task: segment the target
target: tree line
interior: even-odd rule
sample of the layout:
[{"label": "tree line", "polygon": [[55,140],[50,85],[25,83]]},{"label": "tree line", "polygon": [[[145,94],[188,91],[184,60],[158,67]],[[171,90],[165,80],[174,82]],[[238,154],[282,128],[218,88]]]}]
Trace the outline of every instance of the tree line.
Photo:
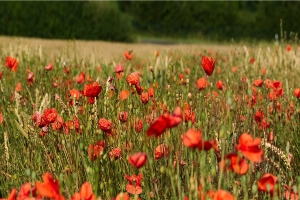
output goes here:
[{"label": "tree line", "polygon": [[288,34],[292,33],[297,33],[300,31],[298,11],[300,8],[300,2],[282,1],[209,1],[125,1],[103,2],[86,1],[44,2],[12,2],[6,1],[0,3],[0,35],[9,35],[47,38],[70,39],[104,40],[130,42],[135,40],[135,35],[138,34],[157,37],[179,37],[183,38],[192,37],[216,40],[227,40],[232,38],[238,40],[248,38],[259,40],[274,40],[274,34],[283,35],[280,28]]}]

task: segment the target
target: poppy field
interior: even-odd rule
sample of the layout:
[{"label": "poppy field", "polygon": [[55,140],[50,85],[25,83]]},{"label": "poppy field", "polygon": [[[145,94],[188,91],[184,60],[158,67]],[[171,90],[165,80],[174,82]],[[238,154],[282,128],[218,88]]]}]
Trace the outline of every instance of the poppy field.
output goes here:
[{"label": "poppy field", "polygon": [[18,200],[29,199],[80,200],[105,199],[181,199],[185,200],[204,199],[297,199],[300,186],[300,155],[299,151],[300,113],[300,50],[297,45],[277,44],[268,46],[238,49],[232,48],[225,52],[215,51],[200,48],[189,54],[179,50],[149,52],[140,56],[138,49],[129,50],[112,60],[96,60],[92,55],[83,59],[79,56],[71,59],[63,52],[57,56],[50,56],[44,52],[21,48],[11,49],[1,48],[0,57],[0,92],[1,96],[0,113],[0,199]]}]

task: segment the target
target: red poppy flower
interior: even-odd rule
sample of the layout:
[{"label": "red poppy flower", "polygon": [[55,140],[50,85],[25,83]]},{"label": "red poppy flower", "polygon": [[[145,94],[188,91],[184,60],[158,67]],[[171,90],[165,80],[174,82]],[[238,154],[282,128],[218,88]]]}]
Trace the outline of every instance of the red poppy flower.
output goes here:
[{"label": "red poppy flower", "polygon": [[33,72],[29,72],[27,76],[27,81],[30,86],[33,85],[34,79],[34,73]]},{"label": "red poppy flower", "polygon": [[71,97],[72,98],[78,100],[79,100],[79,99],[81,95],[81,93],[76,89],[71,89],[70,91],[69,89],[69,93]]},{"label": "red poppy flower", "polygon": [[18,68],[18,62],[15,58],[8,56],[7,58],[6,56],[5,65],[5,66],[11,69],[12,69],[12,71],[16,72]]},{"label": "red poppy flower", "polygon": [[38,194],[44,197],[57,200],[65,200],[65,198],[60,194],[59,187],[59,183],[57,180],[53,179],[53,176],[49,173],[48,172],[43,175],[43,183],[40,182],[36,182],[36,188],[38,192]]},{"label": "red poppy flower", "polygon": [[233,66],[231,70],[234,74],[238,69],[236,66]]},{"label": "red poppy flower", "polygon": [[138,152],[138,153],[133,154],[129,156],[128,160],[130,164],[138,169],[145,165],[145,164],[147,160],[147,154],[142,152]]},{"label": "red poppy flower", "polygon": [[126,111],[122,112],[120,112],[118,116],[119,121],[123,123],[127,121],[128,119],[128,112]]},{"label": "red poppy flower", "polygon": [[197,84],[199,91],[200,91],[204,89],[209,86],[209,83],[206,78],[200,78],[197,80]]},{"label": "red poppy flower", "polygon": [[199,147],[198,146],[202,141],[202,132],[199,130],[194,129],[190,129],[183,135],[182,140],[183,144],[188,147],[193,148]]},{"label": "red poppy flower", "polygon": [[149,97],[154,97],[154,91],[153,87],[151,87],[148,89],[148,93]]},{"label": "red poppy flower", "polygon": [[254,81],[253,85],[255,85],[257,87],[261,87],[263,84],[263,80],[259,79],[258,79]]},{"label": "red poppy flower", "polygon": [[139,85],[140,81],[140,78],[138,73],[136,72],[132,72],[134,73],[129,74],[126,79],[127,83],[133,85]]},{"label": "red poppy flower", "polygon": [[85,182],[82,186],[79,192],[74,194],[71,199],[72,200],[95,200],[96,198],[97,197],[93,194],[92,189],[92,187],[90,183],[89,182]]},{"label": "red poppy flower", "polygon": [[84,83],[85,79],[85,74],[82,72],[80,72],[80,74],[75,76],[75,78],[74,78],[77,83],[79,84]]},{"label": "red poppy flower", "polygon": [[46,71],[47,70],[49,71],[53,69],[53,65],[54,64],[50,63],[48,65],[44,67]]},{"label": "red poppy flower", "polygon": [[93,144],[90,144],[88,148],[88,154],[91,161],[94,161],[102,154],[105,147],[105,142],[102,140],[99,141]]},{"label": "red poppy flower", "polygon": [[215,64],[215,60],[214,60],[210,57],[202,56],[202,58],[201,63],[202,67],[207,75],[208,76],[209,76],[213,73]]},{"label": "red poppy flower", "polygon": [[48,108],[44,110],[42,118],[49,124],[50,123],[52,123],[56,121],[58,114],[56,109],[54,108]]},{"label": "red poppy flower", "polygon": [[258,187],[259,191],[261,191],[265,192],[270,193],[273,198],[275,186],[277,184],[278,180],[279,179],[275,176],[271,174],[267,173],[268,174],[264,174],[258,181]]},{"label": "red poppy flower", "polygon": [[128,98],[129,94],[130,94],[128,90],[122,90],[119,95],[119,99],[123,101],[124,100]]},{"label": "red poppy flower", "polygon": [[17,92],[21,92],[22,90],[22,86],[20,82],[18,82],[15,88],[16,93]]},{"label": "red poppy flower", "polygon": [[101,118],[98,123],[100,129],[105,132],[110,132],[112,127],[112,123],[111,121],[104,118]]},{"label": "red poppy flower", "polygon": [[63,118],[58,115],[57,114],[57,118],[55,122],[51,123],[52,129],[55,130],[55,131],[60,129],[63,128],[64,120]]},{"label": "red poppy flower", "polygon": [[255,58],[251,58],[250,61],[251,64],[254,64],[255,62]]},{"label": "red poppy flower", "polygon": [[172,128],[175,127],[181,123],[183,117],[182,116],[182,112],[180,107],[178,107],[180,106],[176,107],[172,115],[168,115],[168,128]]},{"label": "red poppy flower", "polygon": [[215,192],[213,196],[214,196],[213,199],[214,200],[235,200],[235,197],[231,194],[224,190],[220,189],[216,192]]},{"label": "red poppy flower", "polygon": [[292,48],[290,45],[287,45],[286,50],[288,52],[290,52]]},{"label": "red poppy flower", "polygon": [[300,98],[300,88],[296,88],[294,91],[294,95],[298,98]]},{"label": "red poppy flower", "polygon": [[17,196],[17,191],[14,187],[11,192],[7,198],[8,199],[4,199],[4,198],[1,200],[16,200]]},{"label": "red poppy flower", "polygon": [[0,124],[2,124],[4,119],[3,116],[3,115],[0,111]]},{"label": "red poppy flower", "polygon": [[[249,169],[249,166],[246,161],[242,158],[237,155],[239,154],[232,153],[231,154],[227,154],[225,157],[225,159],[220,162],[220,168],[225,171],[227,169],[231,170],[240,175],[243,175],[247,173]],[[229,160],[229,165],[227,165],[227,160]]]},{"label": "red poppy flower", "polygon": [[209,151],[210,149],[214,149],[216,152],[220,152],[219,151],[217,144],[217,141],[215,140],[211,140],[209,141],[205,140],[204,142],[204,140],[200,142],[198,146],[199,151],[200,150]]},{"label": "red poppy flower", "polygon": [[255,113],[255,116],[254,117],[256,122],[259,123],[261,122],[264,117],[264,112],[263,112],[259,110]]},{"label": "red poppy flower", "polygon": [[165,144],[161,144],[156,147],[154,152],[155,156],[155,160],[162,159],[160,158],[164,157],[168,156],[169,152],[169,149],[167,145]]},{"label": "red poppy flower", "polygon": [[164,115],[162,115],[158,117],[150,126],[147,131],[147,136],[150,136],[155,135],[153,136],[158,137],[168,128],[168,124],[169,118]]},{"label": "red poppy flower", "polygon": [[116,148],[112,149],[109,153],[110,157],[115,159],[116,160],[121,157],[122,153],[122,150],[119,148]]},{"label": "red poppy flower", "polygon": [[139,119],[135,124],[135,132],[140,133],[143,129],[143,123],[142,119]]},{"label": "red poppy flower", "polygon": [[219,81],[216,82],[216,86],[219,90],[223,90],[224,86],[224,83],[223,82],[219,80]]},{"label": "red poppy flower", "polygon": [[125,174],[125,178],[128,180],[129,184],[126,185],[126,191],[131,194],[138,194],[142,193],[141,182],[143,177],[141,173],[137,175],[133,175],[129,176]]},{"label": "red poppy flower", "polygon": [[299,198],[298,192],[295,192],[292,187],[290,187],[285,184],[284,186],[286,190],[285,193],[285,195],[284,195],[287,200],[298,200]]},{"label": "red poppy flower", "polygon": [[114,200],[130,200],[130,196],[126,193],[120,192],[122,193],[120,193],[116,196]]},{"label": "red poppy flower", "polygon": [[2,79],[3,73],[4,72],[0,72],[0,79]]},{"label": "red poppy flower", "polygon": [[88,97],[92,97],[93,98],[98,96],[102,89],[102,86],[99,86],[98,82],[94,82],[93,84],[87,84],[84,86],[83,95]]},{"label": "red poppy flower", "polygon": [[[25,200],[36,199],[34,198],[32,197],[39,197],[37,196],[37,192],[36,187],[32,186],[32,184],[28,182],[24,184],[23,184],[20,189],[18,194],[17,199],[18,200],[24,199]],[[12,198],[11,200],[15,200],[17,198]],[[10,200],[10,199],[9,197],[8,200]],[[41,196],[40,194],[39,196]],[[35,198],[37,199],[39,198]]]},{"label": "red poppy flower", "polygon": [[132,58],[132,51],[126,51],[125,50],[124,55],[127,60],[131,60]]},{"label": "red poppy flower", "polygon": [[118,64],[115,68],[115,70],[116,76],[118,80],[122,77],[123,77],[124,73],[124,70],[122,65],[120,64]]},{"label": "red poppy flower", "polygon": [[147,92],[143,92],[140,97],[141,97],[141,100],[143,104],[147,104],[149,100],[149,97]]},{"label": "red poppy flower", "polygon": [[258,138],[253,139],[251,135],[246,133],[244,133],[240,136],[239,140],[239,144],[237,144],[237,150],[241,152],[246,158],[253,162],[259,162],[262,160],[263,150],[260,149],[259,146],[261,142],[261,140],[262,139]]},{"label": "red poppy flower", "polygon": [[118,64],[115,68],[115,73],[119,73],[124,72],[124,69],[122,65],[120,64]]},{"label": "red poppy flower", "polygon": [[177,126],[182,120],[182,116],[180,107],[177,107],[172,115],[167,114],[159,116],[150,126],[147,131],[147,136],[151,136],[154,135],[155,137],[159,137],[167,128],[171,128]]}]

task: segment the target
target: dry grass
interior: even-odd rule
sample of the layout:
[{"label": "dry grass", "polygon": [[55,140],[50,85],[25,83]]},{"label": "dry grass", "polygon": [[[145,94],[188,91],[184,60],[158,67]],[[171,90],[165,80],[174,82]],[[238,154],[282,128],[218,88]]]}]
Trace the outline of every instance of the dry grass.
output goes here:
[{"label": "dry grass", "polygon": [[41,47],[43,52],[45,52],[49,56],[56,56],[63,52],[67,53],[71,60],[75,55],[76,51],[76,58],[85,58],[91,55],[95,56],[95,60],[102,59],[109,60],[113,60],[117,57],[123,55],[124,51],[128,50],[132,50],[137,56],[141,56],[148,55],[157,50],[161,52],[178,50],[185,54],[194,53],[202,50],[209,50],[213,52],[218,51],[223,53],[233,49],[239,49],[243,48],[229,45],[205,44],[168,44],[164,45],[156,44],[132,43],[120,43],[114,42],[94,41],[68,40],[55,40],[34,38],[14,37],[0,36],[0,47],[9,47],[20,46],[26,49],[37,49]]}]

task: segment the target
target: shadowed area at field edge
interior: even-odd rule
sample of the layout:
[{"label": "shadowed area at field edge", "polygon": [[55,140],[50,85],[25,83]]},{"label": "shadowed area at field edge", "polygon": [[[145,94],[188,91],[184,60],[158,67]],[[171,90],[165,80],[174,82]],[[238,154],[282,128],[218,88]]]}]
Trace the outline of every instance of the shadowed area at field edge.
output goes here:
[{"label": "shadowed area at field edge", "polygon": [[148,43],[122,43],[112,42],[98,41],[66,40],[54,40],[34,38],[14,37],[0,36],[0,47],[5,48],[17,46],[21,46],[29,49],[36,49],[41,47],[43,52],[50,56],[58,55],[62,52],[67,53],[67,54],[71,60],[75,55],[76,51],[76,58],[86,58],[92,55],[97,59],[103,59],[107,61],[110,61],[120,56],[123,56],[123,53],[128,50],[133,50],[134,55],[139,56],[153,55],[154,51],[158,50],[160,52],[177,50],[187,54],[192,53],[198,52],[202,52],[205,50],[209,50],[213,52],[218,51],[224,53],[230,50],[239,50],[243,47],[240,47],[228,45],[206,44],[155,44],[147,42]]}]

